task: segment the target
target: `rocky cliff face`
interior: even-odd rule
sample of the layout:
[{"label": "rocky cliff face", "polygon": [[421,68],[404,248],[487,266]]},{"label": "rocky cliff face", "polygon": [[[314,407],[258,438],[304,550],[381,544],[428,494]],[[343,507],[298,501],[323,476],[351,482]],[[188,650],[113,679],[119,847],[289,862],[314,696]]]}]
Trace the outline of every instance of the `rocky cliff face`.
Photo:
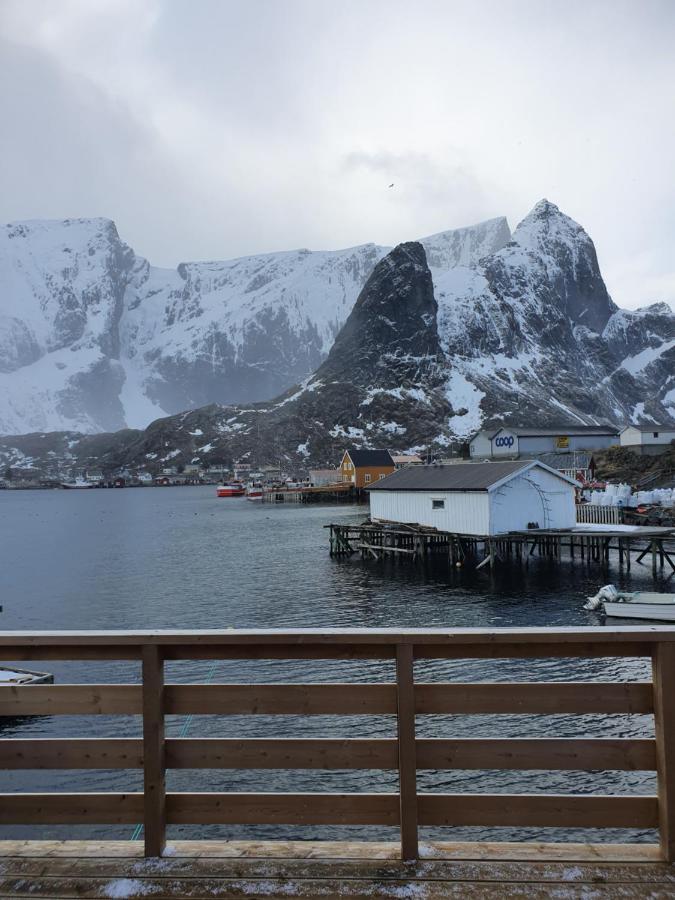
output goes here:
[{"label": "rocky cliff face", "polygon": [[[183,263],[175,270],[157,269],[122,242],[113,223],[103,218],[59,221],[14,223],[0,230],[0,433],[70,429],[92,432],[146,424],[160,416],[211,403],[253,402],[267,399],[311,374],[324,360],[374,266],[389,251],[373,244],[338,251],[316,252],[301,250],[215,262]],[[496,219],[473,227],[444,232],[424,240],[434,258],[444,267],[472,262],[504,245],[511,236],[505,219]]]},{"label": "rocky cliff face", "polygon": [[[505,423],[555,427],[578,423],[672,422],[675,418],[675,314],[663,303],[630,312],[617,309],[605,290],[592,241],[580,226],[544,200],[520,224],[507,244],[465,266],[429,267],[424,242],[401,244],[376,263],[327,356],[313,374],[271,402],[235,406],[213,405],[157,421],[144,431],[96,439],[104,464],[155,467],[178,462],[227,462],[247,454],[259,464],[285,459],[290,467],[335,461],[344,445],[440,450],[478,428]],[[72,434],[60,438],[75,461],[91,456],[94,439]],[[20,463],[25,441],[7,439],[0,447],[0,460]]]}]

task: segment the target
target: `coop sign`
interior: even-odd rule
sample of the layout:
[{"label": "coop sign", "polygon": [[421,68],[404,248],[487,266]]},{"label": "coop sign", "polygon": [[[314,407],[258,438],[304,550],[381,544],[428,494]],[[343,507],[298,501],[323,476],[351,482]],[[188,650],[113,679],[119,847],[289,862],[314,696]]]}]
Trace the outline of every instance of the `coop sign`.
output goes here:
[{"label": "coop sign", "polygon": [[514,437],[510,435],[511,436],[497,437],[494,444],[498,447],[504,447],[509,448],[513,446],[514,442]]}]

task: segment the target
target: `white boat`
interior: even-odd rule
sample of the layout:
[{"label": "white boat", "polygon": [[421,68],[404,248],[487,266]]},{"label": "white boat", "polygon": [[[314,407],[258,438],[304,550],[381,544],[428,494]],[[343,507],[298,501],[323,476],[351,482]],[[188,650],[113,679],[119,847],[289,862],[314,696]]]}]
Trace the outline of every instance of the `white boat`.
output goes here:
[{"label": "white boat", "polygon": [[94,487],[92,483],[84,479],[77,478],[74,481],[61,483],[61,487],[65,489],[71,490],[76,489],[90,489]]},{"label": "white boat", "polygon": [[590,610],[602,610],[607,617],[646,619],[675,622],[675,594],[643,591],[631,592],[625,592],[617,591],[613,585],[606,585],[593,597],[589,598],[583,609]]}]

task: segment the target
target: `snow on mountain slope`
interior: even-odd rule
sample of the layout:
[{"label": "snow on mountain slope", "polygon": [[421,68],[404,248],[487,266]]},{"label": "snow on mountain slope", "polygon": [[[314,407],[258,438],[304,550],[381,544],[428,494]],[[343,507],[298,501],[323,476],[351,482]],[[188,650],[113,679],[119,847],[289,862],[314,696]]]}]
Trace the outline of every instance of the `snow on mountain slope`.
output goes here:
[{"label": "snow on mountain slope", "polygon": [[[370,244],[338,251],[289,251],[216,262],[181,263],[176,270],[154,268],[119,239],[114,223],[105,218],[11,223],[0,234],[0,433],[73,428],[89,432],[144,425],[158,416],[209,403],[251,402],[271,397],[310,374],[323,361],[372,269],[389,249]],[[510,236],[505,218],[431,236],[422,242],[439,265],[450,266],[475,261],[503,246]]]}]

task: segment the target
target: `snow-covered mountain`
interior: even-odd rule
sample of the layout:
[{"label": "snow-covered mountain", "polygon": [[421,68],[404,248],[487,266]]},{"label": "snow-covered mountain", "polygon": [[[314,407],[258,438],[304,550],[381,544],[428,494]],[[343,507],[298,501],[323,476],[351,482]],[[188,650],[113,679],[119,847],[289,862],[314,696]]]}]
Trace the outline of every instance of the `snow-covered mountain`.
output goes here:
[{"label": "snow-covered mountain", "polygon": [[546,200],[536,205],[505,245],[466,266],[443,267],[427,265],[434,252],[418,241],[399,245],[376,263],[326,357],[313,374],[270,402],[232,406],[214,404],[155,421],[143,431],[91,436],[71,433],[0,440],[0,464],[53,466],[58,460],[70,465],[159,469],[167,464],[228,462],[247,455],[259,465],[285,457],[290,467],[336,461],[344,445],[441,450],[477,428],[503,423],[564,428],[575,423],[675,422],[675,315],[665,303],[630,312],[616,308],[604,287],[592,241],[583,229]]},{"label": "snow-covered mountain", "polygon": [[[216,262],[181,263],[176,270],[154,268],[121,240],[113,222],[105,219],[15,222],[0,229],[0,434],[72,429],[82,432],[108,431],[128,426],[143,427],[158,417],[210,403],[256,402],[273,396],[310,375],[324,360],[372,269],[391,249],[370,244],[338,251],[289,251]],[[422,240],[430,260],[441,269],[470,264],[506,245],[511,235],[505,218],[497,218],[472,227],[443,232]]]}]

